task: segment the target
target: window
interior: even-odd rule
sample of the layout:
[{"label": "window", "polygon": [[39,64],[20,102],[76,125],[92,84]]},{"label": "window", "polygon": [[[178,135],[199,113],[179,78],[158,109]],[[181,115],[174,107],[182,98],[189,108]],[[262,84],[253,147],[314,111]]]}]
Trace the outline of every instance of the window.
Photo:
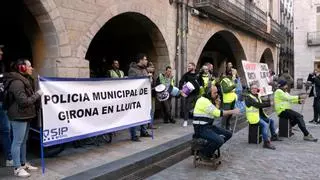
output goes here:
[{"label": "window", "polygon": [[317,9],[317,13],[320,13],[320,6],[317,6],[316,11]]}]

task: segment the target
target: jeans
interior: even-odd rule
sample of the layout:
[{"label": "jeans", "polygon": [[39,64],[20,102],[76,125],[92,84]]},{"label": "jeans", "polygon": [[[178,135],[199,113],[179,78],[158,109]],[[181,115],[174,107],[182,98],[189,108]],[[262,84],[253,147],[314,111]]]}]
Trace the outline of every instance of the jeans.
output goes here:
[{"label": "jeans", "polygon": [[200,150],[201,153],[209,157],[219,148],[227,141],[232,137],[232,133],[222,128],[212,125],[198,125],[194,124],[195,137],[198,138],[202,138],[208,140],[209,142],[207,146]]},{"label": "jeans", "polygon": [[304,116],[299,113],[290,109],[288,109],[280,113],[279,117],[287,119],[289,119],[290,123],[292,127],[296,125],[297,123],[299,127],[302,132],[303,132],[304,136],[310,135],[309,134],[309,133],[307,129],[306,128],[305,123],[303,117]]},{"label": "jeans", "polygon": [[10,125],[9,120],[6,113],[2,108],[2,103],[0,103],[0,135],[2,139],[1,139],[3,146],[3,150],[6,160],[12,160],[11,149],[11,140]]},{"label": "jeans", "polygon": [[313,108],[314,112],[314,116],[313,120],[315,121],[319,121],[318,118],[319,118],[320,110],[320,97],[314,97]]},{"label": "jeans", "polygon": [[[226,130],[230,130],[230,125],[231,125],[230,121],[232,117],[232,115],[230,115],[222,117],[222,123],[225,127]],[[231,102],[233,103],[223,103],[223,110],[230,110],[234,109],[235,103],[235,101]]]},{"label": "jeans", "polygon": [[[138,127],[131,127],[130,130],[131,139],[132,139],[137,136],[136,133],[136,128]],[[141,125],[140,128],[140,135],[148,134],[147,130],[145,126],[146,125]]]},{"label": "jeans", "polygon": [[259,124],[262,129],[262,137],[264,142],[265,142],[269,141],[268,132],[269,128],[269,124],[268,124],[270,121],[270,130],[272,135],[275,135],[274,121],[272,119],[268,118],[260,117],[260,119]]},{"label": "jeans", "polygon": [[260,120],[262,120],[267,123],[269,123],[269,128],[272,136],[276,135],[274,121],[273,119],[265,117],[260,117]]},{"label": "jeans", "polygon": [[13,134],[13,138],[11,150],[14,164],[15,168],[19,168],[21,165],[26,163],[26,144],[28,136],[29,130],[29,122],[17,121],[11,121],[11,125]]}]

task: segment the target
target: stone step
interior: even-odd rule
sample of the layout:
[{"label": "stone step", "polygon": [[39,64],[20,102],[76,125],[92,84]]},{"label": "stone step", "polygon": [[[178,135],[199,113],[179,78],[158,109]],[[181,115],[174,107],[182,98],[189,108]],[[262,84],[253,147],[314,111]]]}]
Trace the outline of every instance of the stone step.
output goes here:
[{"label": "stone step", "polygon": [[[68,177],[63,179],[69,180],[100,179],[142,179],[146,178],[163,170],[168,167],[177,163],[191,155],[190,145],[192,138],[192,133],[184,136],[167,142],[160,145],[132,155],[116,161],[111,162],[95,168]],[[244,116],[239,116],[235,132],[237,132],[247,126],[246,120]],[[233,117],[232,123],[232,127],[235,122]]]}]

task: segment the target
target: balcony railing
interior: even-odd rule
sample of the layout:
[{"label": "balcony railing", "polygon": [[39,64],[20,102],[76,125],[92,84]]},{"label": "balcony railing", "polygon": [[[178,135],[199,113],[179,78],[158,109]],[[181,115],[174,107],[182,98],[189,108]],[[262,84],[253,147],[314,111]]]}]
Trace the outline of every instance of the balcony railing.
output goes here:
[{"label": "balcony railing", "polygon": [[281,27],[276,21],[272,20],[271,21],[271,30],[270,34],[276,38],[282,43],[285,41],[285,37],[286,38],[284,29],[282,28]]},{"label": "balcony railing", "polygon": [[315,31],[317,32],[308,32],[307,35],[307,42],[308,46],[319,46],[320,44],[320,31]]},{"label": "balcony railing", "polygon": [[[282,42],[282,39],[276,39],[280,37],[274,27],[273,37],[270,37],[270,34],[267,33],[267,14],[253,4],[243,4],[237,0],[232,2],[228,0],[194,0],[194,6],[198,9],[207,13],[212,17],[212,16],[230,24],[232,24],[244,30],[249,31],[257,35],[262,37],[267,40],[277,43]],[[277,36],[274,35],[277,34]]]}]

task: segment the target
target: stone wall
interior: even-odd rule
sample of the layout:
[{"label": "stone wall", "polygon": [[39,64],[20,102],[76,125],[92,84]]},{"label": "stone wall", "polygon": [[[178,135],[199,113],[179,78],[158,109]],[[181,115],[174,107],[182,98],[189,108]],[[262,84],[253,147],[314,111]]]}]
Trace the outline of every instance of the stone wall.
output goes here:
[{"label": "stone wall", "polygon": [[[89,62],[85,59],[85,55],[92,40],[97,32],[112,18],[127,12],[133,12],[138,13],[148,18],[154,25],[154,31],[150,33],[158,56],[156,64],[159,69],[163,69],[166,64],[170,63],[173,68],[174,64],[176,52],[176,22],[177,18],[176,5],[170,5],[169,1],[161,0],[67,0],[25,0],[25,3],[37,21],[42,32],[45,46],[45,58],[41,66],[41,75],[65,77],[89,77]],[[270,44],[248,33],[233,28],[233,27],[215,22],[209,19],[202,19],[189,15],[188,54],[188,61],[192,61],[197,62],[204,46],[210,38],[216,33],[220,31],[228,31],[236,41],[231,41],[229,46],[239,45],[242,47],[246,60],[257,62],[259,61],[263,53],[267,48],[271,49],[275,66],[277,63],[277,50],[274,44]],[[234,53],[238,54],[241,50],[234,48]]]}]

